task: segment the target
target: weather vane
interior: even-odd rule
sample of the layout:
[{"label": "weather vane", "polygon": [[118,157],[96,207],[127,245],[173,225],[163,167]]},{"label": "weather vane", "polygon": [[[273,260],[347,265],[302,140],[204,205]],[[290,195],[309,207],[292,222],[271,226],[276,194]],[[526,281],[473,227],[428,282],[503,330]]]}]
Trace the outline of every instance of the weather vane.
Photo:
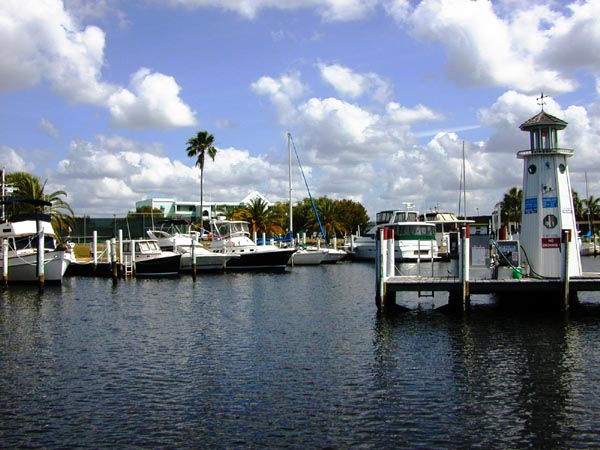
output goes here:
[{"label": "weather vane", "polygon": [[544,105],[546,104],[544,100],[544,99],[549,97],[547,95],[545,96],[542,92],[540,97],[535,99],[538,101],[538,105],[540,105],[543,113],[544,110]]}]

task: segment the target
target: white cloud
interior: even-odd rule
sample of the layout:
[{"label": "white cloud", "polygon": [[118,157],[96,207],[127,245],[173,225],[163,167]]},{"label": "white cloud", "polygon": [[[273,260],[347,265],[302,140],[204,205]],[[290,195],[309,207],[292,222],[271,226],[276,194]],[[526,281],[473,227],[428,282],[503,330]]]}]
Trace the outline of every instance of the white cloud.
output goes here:
[{"label": "white cloud", "polygon": [[114,122],[117,126],[137,129],[166,128],[195,125],[196,121],[193,112],[179,97],[180,88],[172,77],[157,73],[151,73],[149,69],[142,68],[132,76],[130,86],[132,90],[122,89],[111,95],[107,102]]},{"label": "white cloud", "polygon": [[194,114],[179,96],[180,88],[172,77],[159,73],[152,73],[147,69],[140,69],[132,77],[130,90],[108,82],[101,77],[104,65],[105,33],[96,26],[81,27],[58,0],[39,1],[31,0],[8,0],[0,3],[0,93],[32,87],[44,80],[49,82],[53,90],[68,101],[75,104],[89,104],[109,109],[117,126],[137,128],[170,128],[196,124]]},{"label": "white cloud", "polygon": [[28,172],[32,172],[35,166],[31,163],[27,162],[22,156],[27,153],[21,149],[18,153],[15,149],[5,145],[0,145],[0,159],[2,166],[5,170],[5,173],[9,173],[21,171]]},{"label": "white cloud", "polygon": [[412,108],[403,107],[403,106],[395,102],[391,102],[386,106],[387,113],[392,121],[397,123],[408,124],[423,121],[439,120],[443,119],[443,116],[433,111],[429,108],[420,104]]},{"label": "white cloud", "polygon": [[329,65],[321,63],[318,66],[322,78],[332,86],[341,96],[351,99],[355,99],[369,93],[378,101],[384,101],[390,96],[391,92],[390,84],[375,73],[359,73],[355,72],[349,68],[338,64],[333,64]]},{"label": "white cloud", "polygon": [[267,96],[276,107],[280,115],[280,120],[284,123],[290,120],[295,111],[294,102],[305,94],[306,88],[300,80],[300,74],[297,72],[291,72],[278,78],[274,78],[266,76],[260,78],[251,84],[251,90],[258,95],[262,95]]},{"label": "white cloud", "polygon": [[530,93],[543,91],[558,92],[571,92],[577,84],[568,74],[559,69],[561,63],[547,59],[547,54],[555,43],[553,22],[574,21],[545,6],[527,5],[520,10],[512,10],[512,15],[505,18],[499,16],[494,9],[494,3],[485,1],[453,0],[425,0],[419,4],[409,16],[403,15],[413,34],[419,39],[438,41],[444,46],[449,58],[447,69],[449,78],[461,84],[492,85],[503,86]]},{"label": "white cloud", "polygon": [[38,128],[40,132],[46,134],[56,140],[59,138],[59,133],[57,129],[54,125],[49,119],[45,118],[41,118],[39,124]]}]

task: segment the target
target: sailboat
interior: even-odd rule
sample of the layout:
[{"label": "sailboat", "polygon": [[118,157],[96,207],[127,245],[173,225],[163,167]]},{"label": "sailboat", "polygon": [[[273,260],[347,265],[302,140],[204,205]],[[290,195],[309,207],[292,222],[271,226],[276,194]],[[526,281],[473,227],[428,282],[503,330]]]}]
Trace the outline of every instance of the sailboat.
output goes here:
[{"label": "sailboat", "polygon": [[[324,259],[320,262],[328,264],[335,263],[347,257],[348,253],[343,250],[335,248],[330,248],[326,240],[325,244],[325,248],[321,248],[320,245],[314,246],[307,246],[303,248],[308,251],[322,251],[326,253]],[[311,194],[301,163],[297,152],[294,145],[294,149],[299,168],[303,177],[304,181],[311,203],[317,221],[322,235],[326,236],[316,207]],[[288,131],[288,150],[290,165],[290,181],[291,179],[291,150],[293,143],[290,133]],[[290,182],[290,230],[292,229],[291,220],[291,211],[292,207],[291,196],[291,180]]]},{"label": "sailboat", "polygon": [[[290,260],[290,265],[318,265],[324,260],[328,253],[327,251],[318,249],[308,249],[299,246],[296,251],[292,256]],[[294,243],[293,222],[293,200],[292,173],[291,137],[291,133],[287,132],[288,157],[289,187],[289,231],[290,241]]]}]

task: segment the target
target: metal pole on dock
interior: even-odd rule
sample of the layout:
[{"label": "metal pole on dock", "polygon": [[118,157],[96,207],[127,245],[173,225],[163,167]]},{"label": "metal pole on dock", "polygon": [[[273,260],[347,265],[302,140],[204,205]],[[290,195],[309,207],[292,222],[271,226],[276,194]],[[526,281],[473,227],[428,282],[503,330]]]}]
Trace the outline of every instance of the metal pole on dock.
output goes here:
[{"label": "metal pole on dock", "polygon": [[566,312],[569,308],[569,298],[570,294],[569,289],[570,278],[569,273],[569,243],[571,239],[571,229],[563,229],[561,234],[563,251],[562,277],[563,287],[563,307]]},{"label": "metal pole on dock", "polygon": [[132,240],[130,244],[131,246],[131,273],[132,277],[136,277],[136,241]]},{"label": "metal pole on dock", "polygon": [[460,305],[463,312],[467,310],[470,303],[469,280],[470,272],[469,274],[470,254],[470,229],[468,225],[461,228],[460,232],[460,236],[459,269],[459,279],[461,284]]},{"label": "metal pole on dock", "polygon": [[[124,278],[125,274],[125,264],[126,262],[124,257],[123,256],[123,230],[119,229],[117,234],[118,240],[118,266],[121,274]],[[132,254],[134,251],[136,250],[132,250]]]}]

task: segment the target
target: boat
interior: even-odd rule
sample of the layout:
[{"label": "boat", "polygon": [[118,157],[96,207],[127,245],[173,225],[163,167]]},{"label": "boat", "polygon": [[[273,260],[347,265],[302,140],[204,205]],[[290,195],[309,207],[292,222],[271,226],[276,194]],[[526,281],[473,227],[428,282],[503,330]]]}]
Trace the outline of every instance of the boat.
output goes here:
[{"label": "boat", "polygon": [[[62,283],[63,277],[71,261],[69,253],[65,247],[59,245],[59,240],[52,226],[50,216],[42,213],[13,215],[10,219],[0,224],[0,238],[4,243],[0,265],[3,275],[5,271],[5,263],[7,268],[6,275],[9,282],[24,283]],[[38,205],[49,205],[46,203],[34,203]],[[43,256],[39,254],[41,248],[43,252]],[[43,239],[38,239],[41,234]]]},{"label": "boat", "polygon": [[228,260],[227,269],[240,270],[263,270],[284,271],[292,255],[296,252],[296,248],[281,248],[271,244],[259,245],[250,238],[249,223],[241,220],[211,220],[211,238],[209,249],[214,252],[227,255],[238,256]]},{"label": "boat", "polygon": [[419,221],[435,224],[435,233],[438,249],[438,256],[444,260],[448,260],[450,256],[450,232],[460,230],[460,228],[466,224],[474,223],[474,220],[464,219],[459,219],[453,212],[443,212],[433,211],[419,215]]},{"label": "boat", "polygon": [[[224,270],[228,261],[235,256],[231,254],[220,253],[207,250],[200,241],[201,235],[199,232],[190,230],[190,223],[182,219],[161,220],[158,224],[162,227],[146,230],[148,237],[156,240],[162,250],[175,252],[181,254],[180,272],[189,272],[193,270],[193,261],[195,256],[196,270],[201,272],[206,271],[211,271]],[[181,226],[185,226],[188,230],[182,230]]]},{"label": "boat", "polygon": [[[317,265],[321,263],[327,254],[326,252],[316,248],[311,248],[298,245],[295,252],[290,259],[289,264],[294,265]],[[288,242],[293,245],[295,242],[293,230],[293,199],[292,176],[292,166],[291,143],[291,135],[288,131],[287,136],[288,159],[289,189],[289,232],[286,237]]]},{"label": "boat", "polygon": [[136,277],[174,277],[178,276],[180,268],[181,254],[174,252],[161,250],[157,240],[153,239],[141,239],[137,240],[123,240],[123,252],[121,262],[125,268],[126,275],[129,269],[133,269]]},{"label": "boat", "polygon": [[383,227],[388,227],[394,229],[394,238],[395,260],[400,262],[423,261],[439,260],[434,224],[418,221],[419,212],[415,210],[385,210],[377,213],[375,223],[363,236],[352,236],[351,243],[351,255],[354,260],[375,260],[377,256],[376,234]]}]

